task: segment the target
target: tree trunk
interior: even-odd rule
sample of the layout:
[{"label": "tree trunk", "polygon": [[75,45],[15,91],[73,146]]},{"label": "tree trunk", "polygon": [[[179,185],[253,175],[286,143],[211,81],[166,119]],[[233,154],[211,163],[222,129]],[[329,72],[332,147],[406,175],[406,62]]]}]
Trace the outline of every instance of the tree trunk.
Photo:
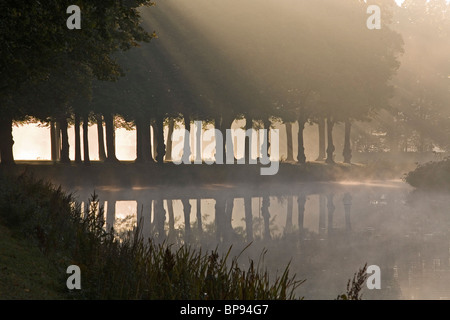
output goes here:
[{"label": "tree trunk", "polygon": [[[224,136],[224,145],[226,148],[225,158],[229,158],[229,162],[232,163],[236,163],[237,159],[236,158],[234,147],[234,143],[231,128],[233,123],[235,119],[232,117],[225,117],[224,120],[223,124],[224,126],[223,130]],[[229,129],[228,131],[226,130]]]},{"label": "tree trunk", "polygon": [[58,160],[58,156],[57,156],[59,148],[59,147],[57,144],[57,139],[56,135],[60,133],[57,131],[56,130],[56,122],[53,120],[51,120],[50,124],[51,152],[51,159],[55,164]]},{"label": "tree trunk", "polygon": [[115,133],[114,122],[114,118],[113,114],[108,113],[104,113],[104,117],[106,129],[106,141],[107,155],[106,162],[109,162],[114,163],[119,162],[116,156],[115,143]]},{"label": "tree trunk", "polygon": [[12,125],[13,121],[12,117],[8,117],[2,116],[0,123],[0,147],[1,165],[14,165],[13,146],[14,142],[12,134]]},{"label": "tree trunk", "polygon": [[95,117],[97,125],[98,142],[99,160],[101,161],[105,161],[106,159],[106,155],[104,139],[103,124],[103,116],[100,114],[96,114]]},{"label": "tree trunk", "polygon": [[260,145],[261,145],[260,133],[260,129],[258,129],[257,132],[256,137],[257,135],[256,140],[256,156],[257,162],[258,162],[261,156],[261,149]]},{"label": "tree trunk", "polygon": [[222,121],[220,127],[220,132],[222,132],[223,140],[223,157],[226,164],[235,163],[233,137],[231,133],[231,130],[227,130],[227,129],[231,129],[231,125],[233,124],[234,119],[230,117],[227,117],[222,115]]},{"label": "tree trunk", "polygon": [[[216,128],[219,129],[222,134],[223,140],[222,148],[223,156],[223,163],[227,163],[227,164],[236,162],[235,161],[234,150],[232,138],[231,131],[227,131],[227,129],[231,129],[232,123],[234,122],[234,118],[230,117],[226,117],[222,115],[221,120],[220,118],[216,118]],[[217,128],[217,123],[220,123],[219,128]]]},{"label": "tree trunk", "polygon": [[84,164],[86,165],[90,165],[89,146],[88,128],[89,126],[89,118],[88,114],[84,114],[83,117],[83,150]]},{"label": "tree trunk", "polygon": [[[255,137],[252,136],[252,139],[246,137],[245,140],[245,145],[244,154],[243,158],[246,159],[248,156],[248,162],[245,163],[251,163],[252,159],[252,141]],[[253,127],[253,118],[247,116],[246,120],[246,124],[245,127],[247,133],[247,130],[251,130]]]},{"label": "tree trunk", "polygon": [[156,158],[157,163],[162,164],[163,164],[164,160],[165,152],[164,129],[164,117],[162,116],[157,116],[155,120],[155,134],[157,142],[157,146],[156,153],[157,153]]},{"label": "tree trunk", "polygon": [[182,159],[183,163],[190,163],[191,150],[190,141],[191,123],[189,115],[185,114],[184,115],[184,122],[185,130],[184,145]]},{"label": "tree trunk", "polygon": [[144,123],[144,128],[142,136],[142,146],[144,158],[145,163],[146,162],[154,162],[153,158],[152,157],[152,143],[150,129],[150,119],[145,119],[143,123]]},{"label": "tree trunk", "polygon": [[202,145],[202,136],[203,128],[202,121],[194,121],[195,129],[195,140],[194,144],[195,148],[195,152],[194,163],[197,164],[201,164],[203,163],[202,152],[203,154]]},{"label": "tree trunk", "polygon": [[264,129],[267,130],[265,135],[264,136],[264,140],[261,146],[261,158],[267,156],[268,159],[270,159],[270,135],[270,130],[271,122],[269,119],[265,119],[264,122]]},{"label": "tree trunk", "polygon": [[287,145],[287,156],[286,161],[294,161],[293,152],[293,144],[292,127],[292,123],[290,122],[286,122],[285,125],[286,129]]},{"label": "tree trunk", "polygon": [[135,162],[138,163],[144,162],[143,148],[142,143],[143,137],[143,132],[142,124],[139,118],[135,120],[136,130],[136,157]]},{"label": "tree trunk", "polygon": [[80,163],[82,162],[81,157],[81,144],[80,133],[81,135],[80,126],[80,117],[79,113],[75,113],[75,122],[74,126],[75,140],[75,163],[79,164]]},{"label": "tree trunk", "polygon": [[319,145],[319,150],[318,159],[317,157],[316,161],[322,161],[325,159],[326,153],[325,148],[326,150],[325,143],[325,120],[324,118],[320,118],[317,123],[318,123],[318,127]]},{"label": "tree trunk", "polygon": [[344,163],[348,163],[349,164],[351,163],[352,153],[350,140],[351,128],[351,122],[348,118],[345,122],[345,136],[344,147],[343,151]]},{"label": "tree trunk", "polygon": [[136,120],[136,148],[137,153],[136,162],[149,162],[153,160],[151,156],[151,144],[150,125],[150,121],[144,118]]},{"label": "tree trunk", "polygon": [[327,156],[327,157],[325,161],[326,163],[331,164],[335,163],[333,157],[334,159],[334,154],[335,148],[333,142],[333,138],[332,134],[334,123],[330,118],[327,118],[327,137],[328,145],[326,150]]},{"label": "tree trunk", "polygon": [[306,122],[301,116],[298,120],[298,127],[299,125],[298,132],[298,147],[297,162],[301,164],[305,164],[306,162],[305,150],[304,145],[304,130],[305,122]]},{"label": "tree trunk", "polygon": [[399,136],[396,129],[392,128],[391,128],[388,135],[389,142],[390,148],[391,153],[396,154],[400,153],[399,152]]},{"label": "tree trunk", "polygon": [[[219,145],[218,141],[223,140],[224,137],[222,129],[222,124],[221,117],[217,116],[215,119],[215,129],[220,131],[222,133],[222,137],[215,136],[216,150],[216,152],[214,156],[215,158],[215,163],[218,164],[223,164],[225,161],[225,141],[222,141],[222,145]],[[219,147],[221,149],[222,155],[220,155]]]},{"label": "tree trunk", "polygon": [[61,160],[61,139],[62,141],[61,134],[60,123],[59,121],[55,121],[55,129],[56,147],[56,160],[59,161]]},{"label": "tree trunk", "polygon": [[166,155],[165,157],[166,161],[172,161],[172,150],[173,146],[172,135],[174,131],[175,120],[172,118],[169,119],[168,130],[168,136],[166,150]]},{"label": "tree trunk", "polygon": [[63,163],[70,163],[69,151],[70,145],[69,147],[68,130],[68,125],[67,118],[62,116],[59,122],[60,123],[61,137],[61,150],[60,154],[61,154],[60,158],[60,162]]},{"label": "tree trunk", "polygon": [[156,162],[157,148],[158,144],[156,136],[156,126],[154,122],[153,123],[151,126],[151,147],[152,153],[151,157],[152,161],[154,158],[154,162]]}]

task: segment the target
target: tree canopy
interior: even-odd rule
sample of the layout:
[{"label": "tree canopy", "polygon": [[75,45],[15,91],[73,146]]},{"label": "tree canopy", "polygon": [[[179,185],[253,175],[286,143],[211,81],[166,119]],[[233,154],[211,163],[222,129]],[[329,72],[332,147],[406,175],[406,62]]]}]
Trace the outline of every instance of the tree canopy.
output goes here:
[{"label": "tree canopy", "polygon": [[[189,128],[191,120],[201,120],[213,123],[221,130],[228,128],[235,119],[246,119],[248,129],[259,122],[265,126],[275,121],[298,123],[298,162],[304,162],[303,129],[305,123],[328,119],[328,159],[333,163],[334,149],[332,138],[334,123],[346,123],[346,160],[350,159],[350,127],[353,122],[371,120],[385,108],[392,114],[391,120],[419,122],[425,119],[431,129],[422,130],[430,136],[436,136],[431,128],[439,124],[444,126],[448,96],[448,73],[442,67],[449,59],[444,53],[448,35],[448,4],[441,0],[422,1],[408,0],[400,8],[393,2],[375,1],[382,13],[382,28],[373,30],[365,26],[369,15],[366,1],[308,0],[287,0],[280,2],[254,0],[225,2],[206,0],[196,0],[191,3],[167,0],[152,8],[151,1],[81,1],[82,25],[81,30],[69,30],[66,26],[68,1],[48,2],[4,1],[7,6],[0,13],[0,39],[6,48],[1,52],[0,109],[5,126],[32,117],[42,122],[59,121],[89,121],[89,115],[103,115],[107,129],[107,141],[110,158],[115,158],[113,145],[114,117],[118,116],[138,130],[137,157],[150,162],[152,158],[152,141],[156,141],[158,161],[163,162],[165,151],[164,124],[167,118],[181,120]],[[12,162],[10,131],[3,129],[2,163]],[[429,53],[437,63],[428,63],[420,70],[414,66],[427,52],[426,46],[418,46],[428,41],[433,47],[443,48]],[[156,35],[147,30],[156,30],[159,38],[147,43]],[[150,138],[150,125],[156,138]]]}]

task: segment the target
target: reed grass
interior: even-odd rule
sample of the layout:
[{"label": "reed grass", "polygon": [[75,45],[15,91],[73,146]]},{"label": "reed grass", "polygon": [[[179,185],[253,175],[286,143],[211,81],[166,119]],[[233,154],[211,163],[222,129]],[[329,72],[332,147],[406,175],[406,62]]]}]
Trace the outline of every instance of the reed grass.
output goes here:
[{"label": "reed grass", "polygon": [[367,263],[362,267],[354,274],[353,279],[348,280],[346,293],[339,295],[335,300],[362,300],[362,291],[366,283],[368,277],[367,272]]},{"label": "reed grass", "polygon": [[[0,222],[34,242],[54,262],[61,285],[60,290],[66,293],[68,298],[75,299],[208,299],[215,300],[234,299],[245,300],[262,299],[267,300],[284,299],[297,299],[295,289],[304,282],[290,274],[288,264],[280,276],[271,277],[261,262],[250,261],[248,268],[241,269],[238,256],[230,257],[231,247],[226,254],[221,254],[216,250],[207,252],[184,245],[177,247],[166,243],[158,244],[151,240],[144,240],[139,227],[120,235],[113,230],[105,230],[103,215],[103,208],[99,207],[97,195],[93,194],[90,200],[90,205],[83,210],[74,202],[74,197],[49,183],[26,175],[22,175],[17,178],[1,176],[0,181]],[[80,266],[82,289],[69,291],[65,286],[67,266],[74,264]]]}]

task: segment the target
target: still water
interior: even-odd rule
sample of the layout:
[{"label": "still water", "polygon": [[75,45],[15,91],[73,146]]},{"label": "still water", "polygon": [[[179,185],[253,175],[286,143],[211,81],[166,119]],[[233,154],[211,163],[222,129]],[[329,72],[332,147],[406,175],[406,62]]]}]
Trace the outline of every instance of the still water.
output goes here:
[{"label": "still water", "polygon": [[[284,185],[250,185],[237,187],[226,185],[209,185],[196,188],[108,188],[97,187],[95,191],[104,207],[106,224],[119,231],[129,229],[139,224],[145,237],[151,237],[156,241],[177,244],[188,244],[203,251],[218,249],[224,253],[231,247],[232,255],[237,255],[245,248],[239,259],[243,267],[248,266],[249,259],[253,259],[274,275],[280,275],[289,262],[291,274],[296,274],[296,279],[307,279],[297,290],[297,295],[306,299],[332,299],[345,292],[348,279],[365,264],[379,266],[381,270],[381,289],[363,290],[363,299],[450,299],[450,196],[418,193],[400,180],[387,181],[324,183],[307,183]],[[80,189],[75,191],[80,202],[88,199],[94,190]]]}]

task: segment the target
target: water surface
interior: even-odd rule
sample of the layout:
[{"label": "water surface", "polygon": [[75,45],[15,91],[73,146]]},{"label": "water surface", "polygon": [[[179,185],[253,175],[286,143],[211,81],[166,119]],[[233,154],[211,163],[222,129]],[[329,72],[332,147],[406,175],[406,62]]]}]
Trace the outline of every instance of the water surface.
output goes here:
[{"label": "water surface", "polygon": [[[364,264],[377,265],[381,268],[381,290],[364,290],[363,299],[450,299],[450,241],[449,196],[443,195],[418,193],[400,180],[384,181],[316,183],[304,183],[284,185],[250,185],[237,187],[226,185],[209,185],[197,188],[155,188],[148,187],[118,188],[99,188],[95,190],[104,206],[106,224],[120,230],[130,229],[138,223],[145,237],[152,237],[153,241],[180,244],[187,244],[205,251],[217,248],[224,253],[231,247],[233,255],[237,255],[245,248],[239,259],[243,267],[247,266],[250,258],[274,274],[281,274],[288,263],[292,274],[296,274],[297,279],[307,279],[298,289],[297,295],[310,299],[334,299],[337,295],[345,292],[347,282]],[[76,191],[80,201],[88,199],[93,190],[80,189]]]}]

